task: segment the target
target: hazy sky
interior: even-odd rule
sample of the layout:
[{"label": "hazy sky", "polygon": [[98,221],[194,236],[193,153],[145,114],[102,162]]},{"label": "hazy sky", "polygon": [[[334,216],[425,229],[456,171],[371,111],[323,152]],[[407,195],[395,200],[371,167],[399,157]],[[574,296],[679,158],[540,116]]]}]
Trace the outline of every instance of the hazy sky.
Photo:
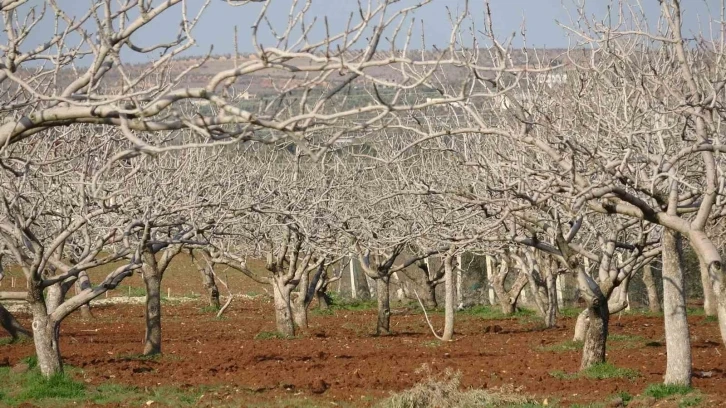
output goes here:
[{"label": "hazy sky", "polygon": [[[570,20],[569,11],[574,14],[574,0],[491,0],[496,32],[502,38],[514,32],[519,32],[524,21],[529,45],[540,47],[566,47],[568,42],[564,30],[556,24],[557,20],[567,24]],[[211,4],[204,14],[194,33],[197,44],[192,52],[199,55],[214,45],[214,53],[228,53],[233,51],[233,26],[238,26],[240,51],[247,52],[252,50],[249,34],[261,6],[257,3],[234,8],[222,0],[211,0]],[[423,21],[427,46],[446,44],[450,31],[450,25],[447,15],[447,8],[453,11],[461,10],[465,0],[434,0],[415,14],[416,20]],[[328,16],[331,32],[341,32],[351,11],[357,10],[357,0],[314,0],[306,21],[311,22],[314,17],[320,18]],[[699,25],[707,28],[708,16],[719,16],[719,0],[684,0],[685,17],[684,22],[686,34],[699,31]],[[153,40],[175,38],[181,9],[177,7],[149,26],[133,40],[138,43],[149,43]],[[288,17],[290,0],[272,0],[268,15],[273,25],[283,28]],[[86,11],[91,0],[59,0],[60,5],[70,14],[80,15]],[[641,0],[650,24],[655,26],[659,12],[659,0]],[[589,0],[587,8],[587,13],[600,19],[606,15],[606,0]],[[469,5],[472,15],[480,29],[485,3],[480,0],[470,0]],[[53,28],[51,24],[40,24],[33,40],[39,42],[46,38]],[[188,0],[190,16],[196,12],[203,0]],[[259,37],[264,46],[275,44],[268,32]],[[420,48],[420,34],[416,34],[413,48]],[[412,0],[402,0],[400,4],[412,5]],[[322,35],[322,25],[318,24],[318,36]],[[31,0],[35,4],[42,4],[43,0]],[[629,4],[637,4],[637,0],[631,0]],[[6,36],[2,33],[0,39]]]}]

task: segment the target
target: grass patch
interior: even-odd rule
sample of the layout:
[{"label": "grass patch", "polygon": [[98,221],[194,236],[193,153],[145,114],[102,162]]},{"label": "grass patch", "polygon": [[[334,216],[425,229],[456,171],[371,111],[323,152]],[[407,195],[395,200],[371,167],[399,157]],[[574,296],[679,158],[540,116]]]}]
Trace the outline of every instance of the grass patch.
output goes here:
[{"label": "grass patch", "polygon": [[18,338],[6,337],[0,338],[0,346],[10,345],[15,344],[24,344],[31,343],[33,338],[22,335],[21,334]]},{"label": "grass patch", "polygon": [[699,395],[690,395],[683,398],[682,398],[678,405],[679,407],[680,408],[684,408],[697,406],[701,403],[702,399],[703,398]]},{"label": "grass patch", "polygon": [[379,407],[394,408],[439,407],[455,407],[466,408],[470,407],[495,406],[522,407],[539,406],[535,400],[523,394],[512,386],[485,390],[477,389],[461,390],[460,384],[461,374],[448,369],[441,374],[433,374],[428,366],[424,365],[418,372],[424,372],[427,376],[412,388],[395,394],[380,403]]},{"label": "grass patch", "polygon": [[254,338],[254,339],[258,340],[281,339],[292,339],[296,337],[292,336],[287,336],[283,334],[273,331],[264,331],[257,333]]},{"label": "grass patch", "polygon": [[613,365],[610,363],[606,362],[604,363],[594,365],[587,369],[574,373],[566,373],[561,370],[556,370],[549,373],[552,377],[565,380],[569,380],[581,378],[597,379],[600,380],[604,379],[621,378],[634,379],[640,375],[636,370],[625,368],[620,368]]},{"label": "grass patch", "polygon": [[545,346],[539,346],[537,349],[541,351],[560,353],[576,351],[582,349],[584,342],[580,341],[569,340],[564,342],[560,343],[553,344]]},{"label": "grass patch", "polygon": [[583,309],[582,308],[566,307],[568,308],[564,308],[559,311],[559,315],[562,317],[567,317],[572,318],[576,317],[581,313]]},{"label": "grass patch", "polygon": [[76,380],[81,374],[81,369],[66,366],[66,373],[58,374],[48,378],[42,376],[37,366],[37,361],[34,357],[23,359],[31,368],[26,372],[22,374],[13,373],[10,367],[0,367],[0,383],[2,387],[0,394],[0,406],[15,406],[25,403],[46,407],[67,406],[84,406],[89,404],[131,406],[142,406],[148,401],[153,401],[165,406],[186,407],[196,406],[202,394],[210,388],[206,387],[179,388],[175,387],[150,387],[145,390],[130,386],[107,382],[96,387],[88,385]]},{"label": "grass patch", "polygon": [[322,309],[318,307],[311,310],[310,309],[310,314],[320,316],[331,316],[335,315],[335,311],[331,308],[329,307],[325,309]]},{"label": "grass patch", "polygon": [[651,384],[644,390],[644,394],[648,396],[652,397],[656,399],[661,399],[675,395],[686,395],[694,391],[692,387],[681,385],[670,385],[659,383],[661,384]]},{"label": "grass patch", "polygon": [[643,341],[646,340],[642,337],[636,335],[618,334],[613,334],[608,336],[608,340],[618,342],[636,342]]},{"label": "grass patch", "polygon": [[627,392],[626,391],[622,391],[617,394],[617,395],[621,400],[624,406],[626,406],[633,400],[633,396]]},{"label": "grass patch", "polygon": [[138,287],[126,286],[126,287],[119,290],[120,293],[123,293],[123,296],[134,297],[145,297],[146,295],[146,289],[142,287]]},{"label": "grass patch", "polygon": [[85,386],[81,383],[75,381],[65,374],[57,374],[49,378],[45,378],[38,372],[33,371],[27,377],[22,392],[19,393],[16,398],[21,401],[32,400],[63,399],[77,399],[85,396]]},{"label": "grass patch", "polygon": [[533,310],[525,309],[518,309],[512,314],[507,315],[502,312],[501,308],[483,305],[479,305],[473,307],[467,308],[459,312],[458,313],[475,317],[486,320],[490,319],[495,320],[513,319],[522,318],[529,318],[535,316],[535,312]]},{"label": "grass patch", "polygon": [[207,305],[205,306],[199,308],[199,309],[201,313],[208,314],[216,313],[218,312],[220,308],[212,305]]},{"label": "grass patch", "polygon": [[377,300],[352,300],[338,303],[334,303],[329,306],[329,310],[361,311],[371,310],[377,308]]},{"label": "grass patch", "polygon": [[702,322],[707,323],[714,323],[718,322],[718,317],[716,316],[706,316],[702,321]]}]

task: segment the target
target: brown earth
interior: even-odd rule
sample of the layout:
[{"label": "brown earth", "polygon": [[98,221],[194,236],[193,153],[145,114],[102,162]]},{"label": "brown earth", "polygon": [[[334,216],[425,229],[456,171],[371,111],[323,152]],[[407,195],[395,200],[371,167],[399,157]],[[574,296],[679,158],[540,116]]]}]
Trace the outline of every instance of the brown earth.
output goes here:
[{"label": "brown earth", "polygon": [[[605,401],[622,390],[636,396],[649,384],[662,381],[665,364],[662,318],[629,315],[612,317],[611,335],[631,338],[609,343],[608,360],[617,366],[635,369],[642,375],[635,379],[590,380],[586,379],[560,380],[550,374],[554,369],[575,373],[579,364],[579,351],[562,352],[544,351],[541,347],[564,342],[572,337],[573,318],[560,319],[558,329],[538,330],[536,321],[518,319],[488,320],[466,315],[457,316],[456,341],[440,344],[432,338],[421,314],[406,308],[398,309],[392,318],[393,336],[377,337],[372,335],[376,312],[337,310],[332,315],[310,314],[311,328],[296,339],[254,339],[261,333],[274,331],[271,301],[260,298],[256,300],[236,300],[223,319],[215,319],[212,313],[204,311],[202,302],[163,305],[164,357],[154,360],[134,358],[141,350],[144,330],[143,307],[119,305],[94,308],[95,320],[84,321],[74,314],[63,323],[61,346],[66,363],[82,369],[84,381],[95,384],[111,381],[143,387],[166,385],[185,387],[200,385],[225,385],[232,392],[246,392],[261,400],[302,394],[316,401],[337,401],[365,407],[395,391],[411,387],[423,377],[416,371],[426,363],[435,372],[450,368],[461,371],[463,386],[483,388],[514,384],[525,393],[557,400],[562,404]],[[689,319],[692,332],[694,370],[711,372],[711,378],[694,378],[694,386],[704,393],[707,406],[726,405],[726,361],[715,322],[694,315]],[[0,346],[0,360],[8,358],[12,364],[33,353],[32,343]],[[20,321],[29,326],[29,315],[20,315]],[[441,325],[442,316],[434,315],[434,323]],[[502,330],[491,330],[496,324]]]}]

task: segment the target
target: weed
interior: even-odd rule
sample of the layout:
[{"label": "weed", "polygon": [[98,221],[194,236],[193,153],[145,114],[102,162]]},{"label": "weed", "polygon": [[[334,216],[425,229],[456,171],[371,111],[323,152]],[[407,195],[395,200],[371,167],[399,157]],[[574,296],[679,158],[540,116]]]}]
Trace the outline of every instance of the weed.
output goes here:
[{"label": "weed", "polygon": [[702,397],[698,395],[689,395],[681,399],[678,406],[680,408],[694,407],[700,404],[702,400]]},{"label": "weed", "polygon": [[658,384],[651,384],[645,389],[644,394],[652,397],[658,399],[662,399],[674,395],[685,395],[691,393],[693,390],[693,388],[688,386],[683,385],[665,384],[660,383]]},{"label": "weed", "polygon": [[293,336],[287,336],[283,334],[276,332],[267,331],[263,331],[261,332],[260,332],[255,335],[254,339],[259,340],[280,339],[289,339],[296,338]]},{"label": "weed", "polygon": [[124,296],[133,297],[145,297],[146,295],[146,289],[142,287],[138,287],[126,286],[125,289],[120,289],[120,291]]},{"label": "weed", "polygon": [[713,323],[718,322],[718,317],[716,316],[707,316],[701,321],[704,323]]},{"label": "weed", "polygon": [[608,340],[612,341],[621,342],[631,342],[644,341],[644,338],[639,336],[634,335],[620,334],[613,334],[608,336]]},{"label": "weed", "polygon": [[490,306],[480,305],[465,309],[460,312],[461,314],[468,315],[487,320],[491,319],[495,319],[499,320],[503,319],[526,318],[534,316],[535,312],[528,309],[518,309],[512,314],[506,315],[498,308]]},{"label": "weed", "polygon": [[525,407],[538,406],[533,399],[523,394],[512,386],[495,389],[479,390],[481,389],[460,390],[460,382],[461,374],[448,369],[437,375],[433,374],[428,366],[424,365],[418,372],[425,372],[426,378],[409,390],[394,394],[379,405],[383,407],[399,408],[430,407],[444,407],[448,406],[463,407],[497,406],[504,405],[512,407]]},{"label": "weed", "polygon": [[32,338],[31,337],[20,335],[22,336],[20,336],[16,338],[8,337],[0,338],[0,346],[6,345],[17,344],[27,344],[31,342]]},{"label": "weed", "polygon": [[563,309],[559,311],[559,315],[563,317],[576,317],[582,312],[582,308],[577,308],[569,307],[567,308],[563,308]]},{"label": "weed", "polygon": [[199,309],[201,313],[207,314],[216,313],[218,312],[220,308],[212,305],[207,305],[205,306],[199,308]]},{"label": "weed", "polygon": [[85,394],[85,388],[83,384],[75,381],[63,373],[54,375],[49,378],[45,378],[38,372],[32,372],[27,377],[24,389],[17,397],[20,400],[66,399],[71,399],[82,398]]},{"label": "weed", "polygon": [[335,311],[331,308],[330,307],[325,309],[317,308],[310,310],[310,313],[314,315],[321,316],[331,316],[335,315]]},{"label": "weed", "polygon": [[569,340],[564,342],[560,343],[553,344],[545,346],[539,346],[537,349],[541,351],[560,353],[575,351],[582,349],[584,342],[580,341]]},{"label": "weed", "polygon": [[633,396],[627,392],[626,391],[622,391],[618,393],[618,395],[623,403],[623,405],[627,406],[633,399]]},{"label": "weed", "polygon": [[604,363],[596,364],[584,370],[582,370],[576,373],[566,373],[561,370],[557,370],[550,372],[550,375],[555,378],[566,380],[577,379],[577,378],[602,379],[623,378],[632,379],[637,377],[640,375],[636,370],[625,368],[620,368],[616,367],[610,363],[606,362]]},{"label": "weed", "polygon": [[345,302],[338,303],[334,303],[328,308],[335,310],[358,311],[362,311],[374,309],[378,306],[375,300],[352,300]]}]

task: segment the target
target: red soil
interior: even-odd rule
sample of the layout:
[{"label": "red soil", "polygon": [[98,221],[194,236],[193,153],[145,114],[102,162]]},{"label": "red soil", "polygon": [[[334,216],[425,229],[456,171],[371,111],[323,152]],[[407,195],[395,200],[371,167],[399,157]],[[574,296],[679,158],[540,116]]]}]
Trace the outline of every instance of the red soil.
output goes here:
[{"label": "red soil", "polygon": [[[62,324],[61,347],[65,362],[82,369],[86,381],[95,384],[112,381],[144,387],[159,385],[191,386],[200,385],[225,385],[237,392],[247,391],[261,400],[299,393],[321,401],[342,401],[365,406],[396,391],[411,387],[423,377],[415,372],[426,363],[436,372],[449,368],[461,371],[463,386],[483,388],[513,384],[527,394],[558,399],[562,405],[605,400],[622,390],[636,396],[649,384],[662,381],[665,367],[665,346],[656,342],[663,342],[663,319],[638,316],[613,316],[610,334],[640,336],[634,340],[609,342],[608,360],[617,366],[638,370],[642,375],[635,379],[585,380],[560,380],[549,375],[554,370],[576,372],[581,352],[542,351],[542,347],[571,339],[574,322],[571,318],[559,320],[559,328],[543,331],[535,329],[536,323],[516,320],[485,320],[458,314],[455,341],[443,344],[434,341],[421,315],[402,309],[392,316],[393,336],[377,337],[372,336],[375,312],[336,311],[333,315],[310,314],[310,330],[295,339],[255,339],[256,334],[274,331],[272,304],[268,301],[235,300],[225,318],[218,320],[210,313],[202,311],[202,303],[163,304],[163,357],[154,361],[127,357],[141,352],[144,329],[143,307],[118,305],[94,309],[96,319],[85,322],[75,315]],[[716,324],[701,317],[690,317],[695,372],[710,371],[711,378],[694,378],[694,386],[705,393],[707,406],[715,406],[726,402],[726,360]],[[32,343],[0,346],[0,361],[7,356],[12,364],[33,353]],[[28,316],[20,315],[20,321],[29,326]],[[440,326],[442,318],[436,314],[433,321]],[[496,324],[503,330],[484,330]]]}]

